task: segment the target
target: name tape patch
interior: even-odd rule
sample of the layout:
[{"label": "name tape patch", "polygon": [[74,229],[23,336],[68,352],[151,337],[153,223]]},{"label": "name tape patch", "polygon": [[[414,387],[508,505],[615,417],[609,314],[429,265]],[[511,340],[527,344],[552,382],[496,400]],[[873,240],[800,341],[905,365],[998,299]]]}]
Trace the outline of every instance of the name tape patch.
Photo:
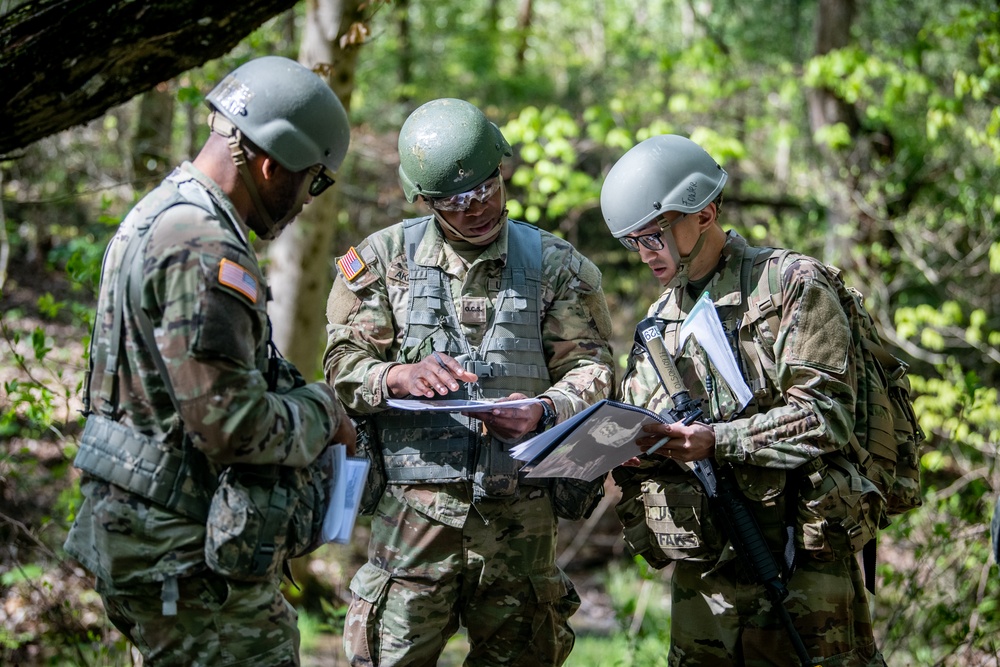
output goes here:
[{"label": "name tape patch", "polygon": [[219,283],[235,290],[247,297],[255,305],[258,297],[258,286],[256,278],[239,264],[227,259],[223,259],[220,264],[218,276]]}]

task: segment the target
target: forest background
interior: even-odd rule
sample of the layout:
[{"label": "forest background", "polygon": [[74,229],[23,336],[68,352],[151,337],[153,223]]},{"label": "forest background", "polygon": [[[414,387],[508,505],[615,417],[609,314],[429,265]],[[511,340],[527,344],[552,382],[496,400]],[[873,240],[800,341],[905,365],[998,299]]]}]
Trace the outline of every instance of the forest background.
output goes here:
[{"label": "forest background", "polygon": [[[1000,484],[996,450],[1000,441],[1000,239],[997,218],[1000,208],[1000,15],[993,1],[879,0],[657,0],[478,0],[308,0],[272,17],[222,55],[150,83],[142,94],[54,134],[25,143],[3,131],[0,180],[0,665],[132,665],[136,659],[105,619],[86,573],[60,549],[80,496],[72,462],[81,425],[79,395],[103,250],[125,212],[178,162],[194,155],[207,133],[203,96],[225,73],[251,57],[274,53],[296,58],[324,74],[350,111],[353,130],[350,152],[333,191],[317,200],[277,242],[258,246],[276,297],[271,310],[278,347],[310,376],[319,376],[326,295],[332,280],[334,258],[372,232],[420,211],[405,204],[396,177],[398,128],[411,110],[429,99],[458,96],[482,107],[516,149],[505,165],[512,214],[570,240],[599,265],[615,323],[615,351],[621,362],[629,350],[633,327],[660,290],[643,265],[608,235],[599,212],[599,188],[608,169],[630,146],[655,133],[680,133],[700,142],[730,173],[722,221],[758,243],[792,247],[845,269],[848,283],[860,288],[894,352],[909,363],[917,413],[927,438],[921,460],[925,505],[900,518],[880,536],[875,631],[891,665],[1000,665],[1000,580],[989,549],[988,523]],[[669,637],[666,576],[628,558],[621,547],[610,485],[608,498],[590,521],[564,528],[560,560],[580,587],[586,604],[576,620],[580,638],[568,665],[661,665]],[[328,546],[295,566],[303,588],[286,590],[302,613],[304,664],[346,664],[336,646],[350,577],[365,557],[365,520],[351,546]],[[0,87],[10,80],[11,22],[17,11],[56,4],[51,0],[0,3]],[[76,6],[130,4],[85,0]]]}]

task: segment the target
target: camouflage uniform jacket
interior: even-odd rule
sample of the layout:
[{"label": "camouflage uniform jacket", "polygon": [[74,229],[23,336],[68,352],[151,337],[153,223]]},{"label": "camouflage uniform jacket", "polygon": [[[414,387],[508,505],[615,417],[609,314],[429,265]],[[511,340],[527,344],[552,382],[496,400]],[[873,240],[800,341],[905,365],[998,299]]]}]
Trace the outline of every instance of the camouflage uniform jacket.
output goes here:
[{"label": "camouflage uniform jacket", "polygon": [[[325,358],[326,375],[351,414],[363,415],[385,410],[387,395],[385,380],[388,370],[406,356],[402,344],[411,296],[402,222],[369,237],[356,249],[368,266],[351,281],[338,273],[328,301],[328,343]],[[598,268],[566,242],[542,230],[542,348],[553,385],[543,393],[553,401],[559,419],[565,419],[610,393],[613,381],[612,357],[608,338],[612,328]],[[439,266],[448,276],[456,313],[474,312],[476,317],[461,317],[461,330],[471,346],[478,346],[494,317],[494,303],[502,269],[507,259],[508,226],[504,227],[496,241],[480,250],[446,241],[436,224],[429,224],[414,256],[417,266]],[[414,485],[405,502],[450,525],[461,526],[469,508],[470,497],[460,484],[450,484],[452,493],[439,495],[433,485]]]},{"label": "camouflage uniform jacket", "polygon": [[[94,413],[107,411],[109,399],[101,383],[107,361],[114,311],[124,295],[116,294],[123,254],[129,238],[162,203],[179,191],[184,201],[161,211],[152,223],[143,258],[141,302],[152,323],[157,346],[164,359],[182,413],[178,415],[126,301],[122,331],[124,342],[118,362],[119,408],[112,418],[153,439],[164,448],[180,448],[185,440],[205,456],[208,485],[225,465],[234,463],[306,466],[324,449],[346,415],[326,383],[313,383],[281,394],[270,391],[265,376],[270,329],[266,311],[268,288],[248,238],[248,229],[217,185],[187,162],[140,202],[120,227],[106,254],[97,310],[89,391]],[[203,569],[204,526],[112,484],[85,474],[83,480],[84,501],[66,543],[67,551],[97,575],[105,585],[120,585],[161,580]]]},{"label": "camouflage uniform jacket", "polygon": [[[751,294],[743,294],[741,270],[748,245],[742,237],[730,230],[722,253],[725,263],[705,289],[716,307],[742,374],[755,393],[749,405],[739,413],[732,394],[689,337],[677,358],[678,369],[693,395],[702,399],[707,421],[714,423],[716,463],[732,466],[735,477],[773,545],[779,545],[779,537],[767,529],[779,530],[785,522],[783,492],[794,478],[792,472],[826,454],[844,450],[852,433],[857,386],[851,331],[835,287],[830,284],[815,259],[790,253],[780,270],[780,288],[784,303],[777,331],[769,331],[766,321],[748,316],[749,305],[759,296],[757,282]],[[621,387],[624,401],[659,412],[672,407],[649,362],[632,354]],[[648,314],[665,320],[664,337],[669,350],[677,351],[678,329],[696,302],[686,289],[666,290],[650,308]],[[640,476],[656,471],[681,472],[673,461],[648,462],[633,470]],[[761,516],[765,507],[772,508],[769,519]],[[689,475],[692,488],[698,484],[693,475]]]}]

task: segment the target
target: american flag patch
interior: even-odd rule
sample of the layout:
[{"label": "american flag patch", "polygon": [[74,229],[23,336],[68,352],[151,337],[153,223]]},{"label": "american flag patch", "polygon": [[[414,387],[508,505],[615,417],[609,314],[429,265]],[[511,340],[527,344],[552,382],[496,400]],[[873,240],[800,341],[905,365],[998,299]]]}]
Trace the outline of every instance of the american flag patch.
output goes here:
[{"label": "american flag patch", "polygon": [[359,256],[353,245],[346,254],[338,260],[338,265],[341,271],[347,280],[352,280],[365,270],[366,265]]},{"label": "american flag patch", "polygon": [[252,274],[237,263],[226,259],[222,259],[219,269],[218,278],[220,284],[227,286],[239,292],[248,298],[255,304],[258,297],[258,288],[257,281]]}]

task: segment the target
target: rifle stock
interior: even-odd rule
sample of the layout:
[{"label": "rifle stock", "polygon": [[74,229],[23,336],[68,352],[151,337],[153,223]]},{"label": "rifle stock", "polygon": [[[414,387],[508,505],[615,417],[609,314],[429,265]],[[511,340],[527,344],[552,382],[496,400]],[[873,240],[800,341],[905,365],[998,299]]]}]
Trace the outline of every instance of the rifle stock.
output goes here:
[{"label": "rifle stock", "polygon": [[[727,473],[718,471],[712,459],[702,459],[691,464],[691,469],[706,493],[709,503],[736,552],[739,560],[758,584],[762,585],[788,633],[802,667],[820,667],[821,663],[812,660],[783,603],[789,593],[774,557],[755,519],[736,484]],[[691,397],[667,348],[656,318],[649,317],[638,324],[634,340],[646,353],[662,386],[671,398],[674,407],[663,415],[672,423],[679,422],[690,424],[703,414],[699,401]]]}]

